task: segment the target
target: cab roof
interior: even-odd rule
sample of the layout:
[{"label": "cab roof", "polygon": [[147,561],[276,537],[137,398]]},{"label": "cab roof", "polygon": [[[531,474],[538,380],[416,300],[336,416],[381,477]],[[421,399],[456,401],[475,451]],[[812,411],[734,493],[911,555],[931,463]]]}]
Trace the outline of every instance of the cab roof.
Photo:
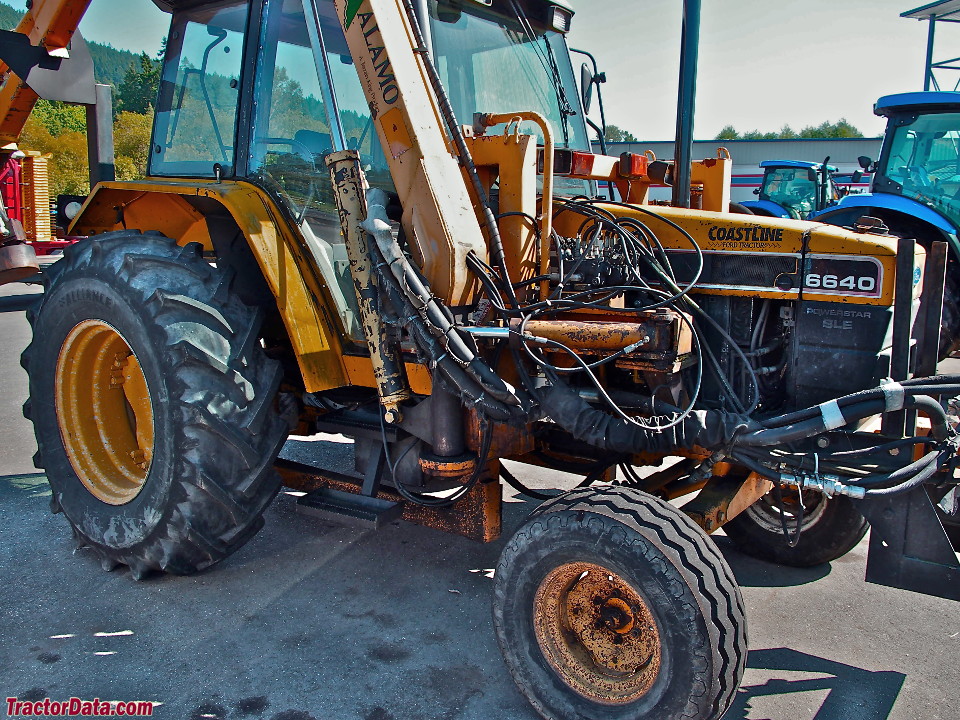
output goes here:
[{"label": "cab roof", "polygon": [[960,112],[960,92],[944,91],[924,91],[920,92],[899,93],[882,97],[874,104],[874,113],[879,116],[887,116],[902,112],[926,113],[947,112]]},{"label": "cab roof", "polygon": [[[815,162],[791,160],[765,160],[760,163],[761,168],[775,167],[792,168],[813,169],[818,170],[822,168],[823,164]],[[831,165],[827,165],[828,172],[836,172],[837,168]]]}]

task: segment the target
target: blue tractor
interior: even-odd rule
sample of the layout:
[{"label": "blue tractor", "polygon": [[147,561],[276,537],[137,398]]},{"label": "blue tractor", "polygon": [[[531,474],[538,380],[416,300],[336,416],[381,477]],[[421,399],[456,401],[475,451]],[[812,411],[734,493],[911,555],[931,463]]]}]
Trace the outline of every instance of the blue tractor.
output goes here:
[{"label": "blue tractor", "polygon": [[864,215],[879,218],[894,235],[916,238],[920,245],[929,248],[931,242],[946,241],[950,248],[942,321],[940,355],[944,357],[960,348],[960,196],[960,92],[925,91],[891,95],[880,98],[874,106],[874,113],[888,119],[879,159],[875,162],[863,155],[858,159],[863,170],[874,173],[870,193],[845,195],[834,205],[808,218],[843,226],[854,226]]},{"label": "blue tractor", "polygon": [[759,163],[764,172],[760,187],[754,191],[760,199],[739,203],[756,215],[785,218],[804,219],[836,203],[839,199],[840,193],[832,178],[837,168],[827,164],[792,160],[767,160]]}]

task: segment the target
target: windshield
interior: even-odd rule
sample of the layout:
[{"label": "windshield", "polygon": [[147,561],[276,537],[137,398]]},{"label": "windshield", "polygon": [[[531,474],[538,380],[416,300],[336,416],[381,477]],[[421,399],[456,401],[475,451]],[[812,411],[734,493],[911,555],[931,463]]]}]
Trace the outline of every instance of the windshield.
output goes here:
[{"label": "windshield", "polygon": [[[535,111],[547,119],[552,129],[556,146],[591,152],[580,108],[574,76],[564,35],[526,23],[526,31],[517,16],[499,14],[471,5],[469,15],[462,3],[445,0],[430,0],[432,38],[438,71],[460,124],[472,125],[474,113],[505,113],[515,111]],[[554,192],[566,195],[585,194],[588,183],[557,177]],[[542,134],[531,122],[523,125],[523,132],[536,134],[542,145]],[[487,129],[488,134],[503,132],[503,125]]]},{"label": "windshield", "polygon": [[799,168],[781,167],[766,169],[759,198],[773,202],[790,212],[791,216],[805,218],[817,205],[817,184],[810,179],[808,168]]},{"label": "windshield", "polygon": [[883,166],[878,172],[891,181],[902,187],[902,194],[919,201],[945,214],[956,222],[960,217],[960,113],[920,115],[914,123],[894,128],[888,149],[884,154]]}]

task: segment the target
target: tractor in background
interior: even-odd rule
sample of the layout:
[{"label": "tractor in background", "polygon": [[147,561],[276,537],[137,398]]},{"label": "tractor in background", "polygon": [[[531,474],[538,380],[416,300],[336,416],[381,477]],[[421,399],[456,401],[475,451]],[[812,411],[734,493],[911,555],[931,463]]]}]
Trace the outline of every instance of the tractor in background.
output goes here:
[{"label": "tractor in background", "polygon": [[875,162],[864,155],[858,159],[864,172],[874,172],[870,192],[845,195],[833,206],[811,217],[818,221],[852,228],[864,217],[878,218],[891,233],[901,237],[912,237],[925,248],[937,240],[949,244],[950,253],[944,298],[940,354],[942,358],[960,348],[960,206],[960,92],[929,91],[897,94],[881,97],[874,106],[874,113],[888,119],[879,159]]},{"label": "tractor in background", "polygon": [[[842,191],[833,178],[838,168],[827,164],[829,157],[822,163],[791,160],[767,160],[759,163],[764,172],[760,187],[754,190],[758,200],[739,203],[757,215],[782,218],[805,219],[835,204],[840,199]],[[859,182],[858,177],[852,182]]]}]

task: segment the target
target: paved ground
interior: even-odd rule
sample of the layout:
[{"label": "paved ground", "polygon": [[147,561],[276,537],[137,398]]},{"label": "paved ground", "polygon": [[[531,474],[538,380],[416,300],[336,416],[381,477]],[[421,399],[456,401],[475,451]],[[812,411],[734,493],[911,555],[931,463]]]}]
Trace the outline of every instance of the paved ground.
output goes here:
[{"label": "paved ground", "polygon": [[[49,487],[30,461],[35,449],[31,427],[19,414],[27,383],[17,359],[30,333],[22,312],[29,289],[17,284],[0,289],[0,576],[5,581],[0,601],[0,697],[142,699],[162,702],[153,716],[167,720],[258,718],[266,720],[455,720],[534,719],[534,715],[513,685],[497,651],[490,620],[491,574],[503,541],[486,546],[401,523],[373,533],[295,515],[294,498],[283,493],[267,513],[267,527],[243,549],[210,572],[191,578],[163,577],[136,584],[125,570],[107,574],[87,551],[75,551],[65,520],[48,512]],[[863,583],[865,544],[835,564],[805,571],[783,569],[741,556],[721,537],[717,540],[742,586],[750,617],[750,664],[729,720],[956,720],[960,706],[960,605]],[[350,446],[327,439],[289,444],[288,452],[313,453],[335,463],[349,461]],[[508,534],[533,507],[526,502],[511,502],[505,513]],[[527,471],[526,476],[542,484],[566,480]]]}]

